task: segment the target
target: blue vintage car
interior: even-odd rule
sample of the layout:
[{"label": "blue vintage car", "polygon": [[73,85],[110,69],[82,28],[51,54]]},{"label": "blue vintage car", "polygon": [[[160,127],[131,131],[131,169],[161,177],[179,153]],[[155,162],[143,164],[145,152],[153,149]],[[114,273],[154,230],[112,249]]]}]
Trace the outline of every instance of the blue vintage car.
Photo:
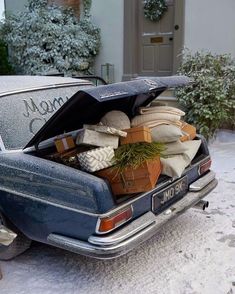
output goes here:
[{"label": "blue vintage car", "polygon": [[[211,161],[206,142],[200,135],[195,138],[203,140],[200,148],[192,162],[185,170],[181,178],[172,178],[161,175],[155,188],[150,191],[116,199],[112,193],[108,182],[94,175],[48,159],[46,155],[50,153],[53,148],[54,137],[64,133],[76,136],[76,131],[82,128],[84,124],[96,124],[106,112],[114,109],[123,111],[131,118],[135,115],[138,108],[147,105],[169,87],[183,86],[191,81],[185,77],[175,77],[147,78],[114,84],[95,87],[89,81],[62,77],[8,76],[0,78],[0,222],[18,235],[10,246],[0,246],[0,259],[10,259],[26,250],[30,246],[31,240],[45,243],[80,254],[96,258],[107,259],[119,256],[129,251],[155,234],[166,222],[184,212],[189,208],[195,206],[205,208],[208,203],[201,200],[217,186],[214,172],[210,170]],[[171,196],[166,199],[162,199],[169,191]]]}]

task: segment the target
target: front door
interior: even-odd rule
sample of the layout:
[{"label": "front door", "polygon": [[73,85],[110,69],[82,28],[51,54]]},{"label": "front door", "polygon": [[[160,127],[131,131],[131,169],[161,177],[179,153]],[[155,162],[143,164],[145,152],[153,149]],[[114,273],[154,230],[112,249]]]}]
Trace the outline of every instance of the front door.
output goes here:
[{"label": "front door", "polygon": [[139,44],[138,57],[138,75],[143,76],[167,76],[173,74],[173,60],[174,38],[174,25],[175,5],[174,0],[167,0],[168,9],[159,21],[157,22],[152,21],[145,18],[143,10],[144,0],[138,0],[139,9],[138,10],[138,40]]}]

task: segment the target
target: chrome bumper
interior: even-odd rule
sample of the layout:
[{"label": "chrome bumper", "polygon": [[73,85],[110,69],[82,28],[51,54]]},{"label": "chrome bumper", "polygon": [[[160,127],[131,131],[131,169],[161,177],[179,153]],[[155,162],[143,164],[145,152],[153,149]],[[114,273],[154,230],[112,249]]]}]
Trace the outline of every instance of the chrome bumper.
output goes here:
[{"label": "chrome bumper", "polygon": [[194,190],[189,192],[180,200],[171,206],[165,211],[158,215],[151,212],[148,212],[117,231],[109,234],[106,236],[90,236],[87,242],[55,234],[50,234],[48,237],[48,243],[57,247],[80,254],[100,259],[111,259],[123,255],[154,235],[165,223],[181,214],[197,203],[216,187],[218,182],[215,178],[215,174],[211,171],[202,178],[190,185],[189,190]]}]

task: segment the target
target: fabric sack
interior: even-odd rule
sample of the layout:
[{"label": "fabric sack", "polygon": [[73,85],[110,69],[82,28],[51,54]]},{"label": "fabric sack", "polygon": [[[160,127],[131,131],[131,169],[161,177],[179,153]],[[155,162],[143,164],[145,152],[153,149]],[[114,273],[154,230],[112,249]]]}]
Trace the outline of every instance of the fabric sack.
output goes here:
[{"label": "fabric sack", "polygon": [[175,142],[165,143],[165,145],[166,149],[164,150],[163,154],[167,156],[171,155],[182,154],[187,151],[188,147],[185,145],[179,140]]},{"label": "fabric sack", "polygon": [[179,127],[178,127],[174,125],[159,125],[151,129],[152,140],[155,142],[168,143],[177,141],[182,135],[182,132]]},{"label": "fabric sack", "polygon": [[185,169],[191,162],[195,156],[201,144],[201,140],[195,140],[193,141],[189,141],[182,143],[185,147],[187,149],[183,154],[173,155],[166,158],[161,158],[162,168],[162,174],[166,175],[170,177],[180,177],[184,171]]}]

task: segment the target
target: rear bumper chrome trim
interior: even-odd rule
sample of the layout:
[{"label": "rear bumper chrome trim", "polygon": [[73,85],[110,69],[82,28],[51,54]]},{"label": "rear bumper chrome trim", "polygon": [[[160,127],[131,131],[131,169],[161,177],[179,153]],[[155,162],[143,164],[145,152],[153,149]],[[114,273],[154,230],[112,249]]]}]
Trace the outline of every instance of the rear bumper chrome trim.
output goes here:
[{"label": "rear bumper chrome trim", "polygon": [[209,171],[208,173],[196,181],[192,183],[189,187],[189,191],[193,191],[194,192],[202,190],[204,187],[208,185],[211,181],[215,179],[216,174],[212,171]]},{"label": "rear bumper chrome trim", "polygon": [[82,241],[69,237],[63,236],[56,234],[50,234],[47,239],[49,244],[80,254],[100,259],[111,259],[122,255],[133,249],[143,242],[151,237],[168,221],[178,216],[197,203],[215,188],[218,182],[215,178],[199,191],[193,192],[189,192],[181,199],[177,202],[171,205],[167,210],[168,213],[164,212],[158,215],[154,215],[152,212],[148,212],[140,217],[121,228],[116,232],[111,233],[106,236],[90,236],[88,241]]}]

